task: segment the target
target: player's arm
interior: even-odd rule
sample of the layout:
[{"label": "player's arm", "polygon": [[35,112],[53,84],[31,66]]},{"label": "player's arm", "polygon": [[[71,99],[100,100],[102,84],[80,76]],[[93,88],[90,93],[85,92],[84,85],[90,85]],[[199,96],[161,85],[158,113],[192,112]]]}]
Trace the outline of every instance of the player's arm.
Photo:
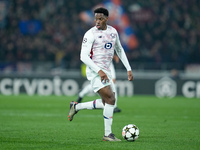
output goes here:
[{"label": "player's arm", "polygon": [[84,36],[82,44],[80,56],[80,60],[84,63],[94,71],[97,73],[100,71],[100,68],[94,63],[90,57],[91,54],[90,54],[94,40],[93,34],[92,33],[88,31]]},{"label": "player's arm", "polygon": [[91,54],[90,54],[94,40],[93,34],[90,32],[86,32],[86,34],[85,34],[83,39],[81,51],[80,58],[83,63],[84,63],[94,71],[99,74],[100,78],[101,76],[101,81],[105,81],[109,82],[109,80],[106,74],[94,63],[90,57]]},{"label": "player's arm", "polygon": [[113,60],[117,63],[119,63],[119,57],[115,54],[114,53]]},{"label": "player's arm", "polygon": [[123,47],[121,45],[118,34],[117,33],[117,37],[115,46],[115,50],[118,56],[122,62],[126,69],[127,70],[128,78],[129,81],[133,80],[133,76],[131,68],[125,53]]}]

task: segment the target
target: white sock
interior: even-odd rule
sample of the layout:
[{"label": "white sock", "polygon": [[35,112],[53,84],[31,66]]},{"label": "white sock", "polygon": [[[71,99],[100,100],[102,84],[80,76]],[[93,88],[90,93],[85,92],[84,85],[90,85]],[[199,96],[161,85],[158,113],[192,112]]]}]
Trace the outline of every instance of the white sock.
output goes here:
[{"label": "white sock", "polygon": [[102,99],[97,99],[93,101],[93,105],[94,109],[104,109],[104,105],[102,101]]},{"label": "white sock", "polygon": [[104,122],[105,132],[105,136],[108,136],[111,132],[112,134],[111,128],[113,119],[113,115],[114,105],[112,105],[105,103],[103,114],[104,118]]},{"label": "white sock", "polygon": [[84,109],[93,109],[93,101],[89,101],[89,102],[80,103],[76,104],[76,109],[75,107],[76,111],[78,111]]},{"label": "white sock", "polygon": [[84,109],[103,109],[104,107],[104,106],[101,99],[95,99],[97,100],[87,102],[81,103],[76,104],[76,109],[75,107],[76,111]]},{"label": "white sock", "polygon": [[118,101],[117,95],[118,97],[117,92],[115,92],[115,103],[114,108],[118,107],[117,106],[117,99]]}]

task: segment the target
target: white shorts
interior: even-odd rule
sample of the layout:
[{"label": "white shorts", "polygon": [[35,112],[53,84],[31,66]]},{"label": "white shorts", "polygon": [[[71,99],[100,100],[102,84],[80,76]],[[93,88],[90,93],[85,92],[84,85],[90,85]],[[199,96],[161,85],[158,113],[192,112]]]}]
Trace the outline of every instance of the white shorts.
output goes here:
[{"label": "white shorts", "polygon": [[86,69],[86,75],[88,80],[89,80],[94,92],[96,93],[97,92],[104,87],[108,86],[110,85],[112,89],[113,92],[115,92],[115,88],[114,84],[112,80],[111,74],[107,71],[103,70],[105,72],[109,79],[109,80],[110,81],[105,83],[101,82],[101,79],[98,73],[95,72],[88,67]]}]

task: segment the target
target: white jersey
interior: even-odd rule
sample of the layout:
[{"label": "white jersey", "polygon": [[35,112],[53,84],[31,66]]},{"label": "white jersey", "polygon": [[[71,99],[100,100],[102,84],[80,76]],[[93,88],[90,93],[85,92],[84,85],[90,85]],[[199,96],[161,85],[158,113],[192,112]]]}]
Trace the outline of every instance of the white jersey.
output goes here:
[{"label": "white jersey", "polygon": [[80,56],[82,61],[93,71],[97,73],[101,70],[105,71],[110,73],[110,67],[113,57],[114,53],[114,49],[121,60],[125,67],[126,67],[127,71],[130,71],[131,69],[125,53],[124,50],[121,45],[118,34],[116,30],[116,29],[111,26],[107,25],[107,29],[105,30],[98,30],[95,25],[94,27],[93,27],[85,33],[82,44],[81,52]]}]

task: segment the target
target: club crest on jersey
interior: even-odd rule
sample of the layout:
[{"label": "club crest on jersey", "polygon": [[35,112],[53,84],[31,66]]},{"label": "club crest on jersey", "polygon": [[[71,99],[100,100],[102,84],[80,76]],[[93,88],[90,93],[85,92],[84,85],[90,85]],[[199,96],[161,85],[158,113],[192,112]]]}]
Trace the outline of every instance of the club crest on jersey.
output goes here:
[{"label": "club crest on jersey", "polygon": [[84,38],[83,41],[83,43],[86,43],[87,42],[87,38]]},{"label": "club crest on jersey", "polygon": [[115,39],[113,38],[115,38],[115,34],[113,33],[110,34],[111,38]]},{"label": "club crest on jersey", "polygon": [[98,36],[98,38],[102,38],[102,36]]}]

